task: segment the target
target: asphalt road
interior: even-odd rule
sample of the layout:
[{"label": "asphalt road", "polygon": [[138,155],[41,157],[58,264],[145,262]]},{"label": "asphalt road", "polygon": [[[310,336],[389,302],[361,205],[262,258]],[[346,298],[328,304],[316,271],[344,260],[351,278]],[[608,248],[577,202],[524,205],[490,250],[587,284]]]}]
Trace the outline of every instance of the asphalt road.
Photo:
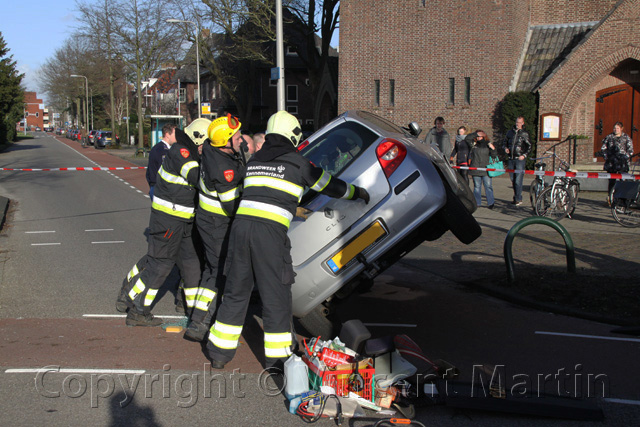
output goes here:
[{"label": "asphalt road", "polygon": [[[0,172],[0,194],[13,200],[6,228],[0,235],[0,391],[0,424],[5,425],[175,425],[187,423],[230,425],[304,425],[302,421],[286,412],[283,396],[269,392],[261,380],[260,332],[256,321],[248,321],[238,356],[228,365],[223,377],[208,368],[200,346],[157,328],[128,328],[115,311],[114,300],[124,274],[146,250],[145,230],[150,206],[143,171],[83,172],[62,171],[58,172]],[[495,365],[504,375],[509,390],[515,393],[542,388],[548,393],[567,392],[589,397],[588,401],[603,407],[608,425],[640,425],[640,391],[636,383],[640,370],[637,364],[640,339],[612,334],[609,325],[527,309],[476,293],[456,284],[457,271],[466,278],[484,255],[495,262],[490,245],[501,247],[504,234],[487,232],[477,246],[461,247],[448,234],[439,241],[422,245],[378,278],[372,290],[350,298],[337,307],[341,319],[359,318],[368,324],[374,337],[402,333],[410,335],[430,357],[448,360],[461,370],[461,380],[478,378],[480,370],[491,373]],[[0,155],[0,167],[29,168],[96,166],[133,166],[118,157],[41,133],[39,138],[14,145]],[[437,407],[419,408],[418,419],[426,425],[586,425],[583,423]],[[485,230],[506,227],[507,206],[498,205],[497,213],[479,209],[477,216]],[[171,293],[162,294],[153,313],[175,317]],[[360,420],[350,425],[373,425],[372,421]],[[319,425],[335,425],[330,420],[322,420]],[[613,237],[619,230],[609,223]],[[512,215],[511,224],[521,218]]]}]

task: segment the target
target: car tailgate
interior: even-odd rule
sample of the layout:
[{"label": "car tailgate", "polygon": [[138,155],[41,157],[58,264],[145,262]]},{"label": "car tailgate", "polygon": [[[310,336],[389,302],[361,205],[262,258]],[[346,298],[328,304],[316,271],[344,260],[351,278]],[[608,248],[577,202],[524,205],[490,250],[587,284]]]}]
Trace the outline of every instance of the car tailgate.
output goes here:
[{"label": "car tailgate", "polygon": [[349,232],[351,227],[363,217],[388,195],[391,188],[375,154],[375,144],[364,153],[346,170],[338,177],[346,182],[366,189],[371,197],[368,205],[362,200],[354,200],[336,199],[320,194],[303,206],[313,212],[305,222],[297,218],[292,222],[289,232],[292,248],[293,265],[297,266],[303,263],[327,245]]}]

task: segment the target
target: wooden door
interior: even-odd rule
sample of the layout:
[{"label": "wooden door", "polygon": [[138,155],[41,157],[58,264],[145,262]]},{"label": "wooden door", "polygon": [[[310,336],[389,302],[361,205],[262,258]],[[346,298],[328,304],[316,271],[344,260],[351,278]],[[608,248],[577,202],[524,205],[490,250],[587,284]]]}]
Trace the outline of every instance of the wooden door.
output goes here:
[{"label": "wooden door", "polygon": [[[634,153],[640,152],[640,87],[636,87],[626,84],[601,90],[596,93],[595,123],[594,126],[594,143],[593,150],[594,154],[601,150],[602,141],[608,134],[612,133],[614,124],[618,121],[622,122],[624,126],[624,132],[633,139]],[[604,161],[601,156],[598,161]]]}]

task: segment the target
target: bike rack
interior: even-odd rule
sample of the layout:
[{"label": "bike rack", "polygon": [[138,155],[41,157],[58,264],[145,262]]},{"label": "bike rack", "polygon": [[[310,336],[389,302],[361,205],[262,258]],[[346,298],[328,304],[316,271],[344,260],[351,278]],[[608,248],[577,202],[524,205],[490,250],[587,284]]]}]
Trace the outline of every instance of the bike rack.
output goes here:
[{"label": "bike rack", "polygon": [[546,225],[556,230],[564,239],[566,249],[567,267],[569,273],[576,273],[575,253],[574,246],[571,236],[565,228],[556,221],[543,217],[532,216],[524,219],[518,222],[511,228],[507,234],[504,245],[504,255],[506,266],[508,283],[512,284],[515,280],[514,265],[512,250],[512,245],[517,233],[525,227],[534,224],[539,224]]}]

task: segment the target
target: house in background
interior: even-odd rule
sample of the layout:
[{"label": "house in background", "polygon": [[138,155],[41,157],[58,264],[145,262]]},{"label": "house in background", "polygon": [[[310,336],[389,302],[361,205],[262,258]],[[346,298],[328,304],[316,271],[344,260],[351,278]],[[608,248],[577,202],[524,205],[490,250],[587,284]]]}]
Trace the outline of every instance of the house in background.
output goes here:
[{"label": "house in background", "polygon": [[[44,130],[45,116],[45,112],[43,100],[38,98],[36,92],[24,91],[25,115],[27,130],[33,130],[37,127]],[[22,123],[20,130],[24,131],[24,123]],[[47,123],[48,121],[48,114],[47,116]]]},{"label": "house in background", "polygon": [[[494,138],[501,138],[494,120],[497,105],[509,91],[532,91],[538,95],[540,116],[552,114],[561,119],[558,139],[538,141],[539,152],[572,134],[586,135],[589,139],[581,140],[577,148],[578,160],[591,162],[605,135],[611,133],[614,121],[622,120],[626,131],[634,140],[635,150],[640,150],[640,32],[638,26],[640,2],[633,0],[480,0],[472,2],[461,0],[384,0],[342,0],[340,11],[340,50],[339,111],[350,109],[367,109],[401,125],[416,120],[428,130],[436,116],[444,116],[450,134],[463,124],[470,128],[494,129]],[[566,159],[569,153],[558,153]],[[544,139],[542,130],[537,134]]]}]

